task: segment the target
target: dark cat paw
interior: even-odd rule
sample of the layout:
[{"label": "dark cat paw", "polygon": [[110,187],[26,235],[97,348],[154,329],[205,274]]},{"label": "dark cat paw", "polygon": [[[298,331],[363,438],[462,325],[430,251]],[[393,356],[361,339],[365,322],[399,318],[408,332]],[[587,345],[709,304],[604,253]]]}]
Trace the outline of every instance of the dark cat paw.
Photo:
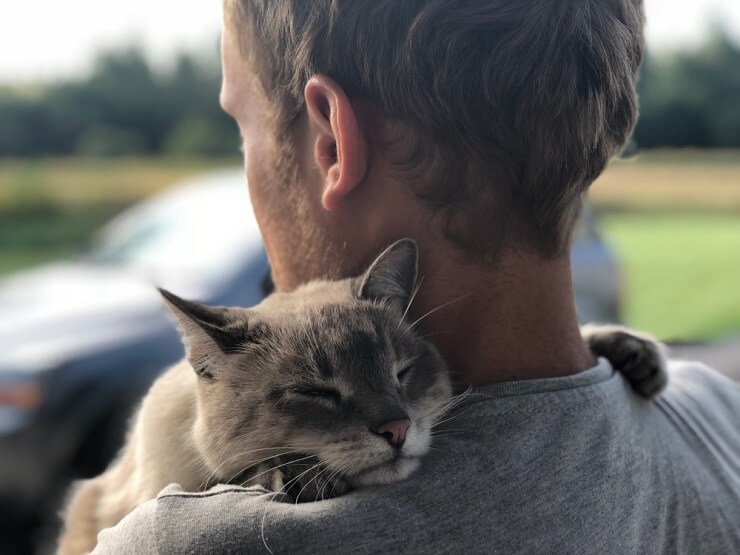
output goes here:
[{"label": "dark cat paw", "polygon": [[623,374],[637,393],[646,398],[652,398],[658,395],[667,384],[668,376],[666,368],[667,350],[664,345],[648,335],[636,332],[621,326],[604,326],[588,325],[581,328],[582,337],[594,355],[608,359],[615,369]]}]

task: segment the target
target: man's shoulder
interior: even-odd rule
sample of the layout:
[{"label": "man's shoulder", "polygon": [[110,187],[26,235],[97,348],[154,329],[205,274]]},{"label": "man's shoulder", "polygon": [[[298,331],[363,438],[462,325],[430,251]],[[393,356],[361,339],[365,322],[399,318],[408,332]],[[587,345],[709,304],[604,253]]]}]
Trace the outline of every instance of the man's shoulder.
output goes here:
[{"label": "man's shoulder", "polygon": [[707,402],[724,409],[740,413],[740,383],[736,382],[719,372],[700,362],[681,360],[671,360],[668,365],[669,379],[669,386],[666,392],[666,396],[671,396],[700,403]]},{"label": "man's shoulder", "polygon": [[[531,395],[482,395],[472,398],[438,434],[435,445],[418,471],[407,480],[386,487],[370,488],[321,502],[296,505],[265,490],[222,485],[206,492],[188,493],[171,486],[110,531],[102,532],[100,553],[257,552],[343,552],[349,544],[357,552],[431,551],[454,547],[461,551],[487,550],[494,545],[508,552],[574,551],[587,544],[624,551],[639,551],[651,546],[671,552],[677,536],[673,524],[685,518],[690,507],[694,519],[704,518],[707,530],[725,530],[716,516],[731,507],[732,492],[717,490],[709,502],[701,491],[740,487],[735,470],[720,477],[706,446],[719,446],[733,457],[740,452],[740,436],[736,424],[740,415],[740,386],[700,363],[670,362],[670,386],[656,402],[637,399],[615,373],[601,372],[588,385]],[[699,485],[690,504],[684,481],[677,485],[671,468],[692,469],[688,477]],[[635,505],[649,508],[650,519],[635,518]],[[685,504],[669,505],[662,501],[666,495],[676,495]],[[679,539],[691,546],[696,539],[688,533]],[[554,529],[550,524],[556,513],[562,524]],[[725,539],[724,547],[738,535],[728,532]],[[592,522],[600,522],[596,538]],[[670,436],[673,441],[663,442],[657,439]],[[568,511],[561,510],[567,497]],[[620,498],[630,502],[614,504]]]},{"label": "man's shoulder", "polygon": [[735,383],[720,372],[701,362],[693,360],[675,359],[668,360],[668,370],[671,375],[687,379],[705,380]]},{"label": "man's shoulder", "polygon": [[740,456],[740,385],[726,376],[702,363],[687,361],[671,361],[668,366],[669,374],[669,384],[666,390],[658,400],[658,406],[677,418],[670,419],[676,427],[681,429],[690,428],[692,436],[699,437],[711,436],[715,441],[727,446],[728,450]]},{"label": "man's shoulder", "polygon": [[[232,485],[219,485],[206,491],[187,492],[174,483],[160,492],[157,498],[139,506],[114,527],[101,531],[94,554],[175,553],[191,552],[197,553],[224,552],[241,552],[246,536],[234,532],[240,529],[258,529],[265,524],[259,521],[266,516],[265,508],[268,504],[281,505],[287,496],[257,487],[246,488]],[[255,545],[262,546],[262,538]]]},{"label": "man's shoulder", "polygon": [[156,516],[157,500],[152,500],[141,505],[127,516],[113,528],[108,528],[101,531],[98,536],[98,543],[93,553],[98,555],[138,553],[145,553],[154,554],[158,553],[156,527]]}]

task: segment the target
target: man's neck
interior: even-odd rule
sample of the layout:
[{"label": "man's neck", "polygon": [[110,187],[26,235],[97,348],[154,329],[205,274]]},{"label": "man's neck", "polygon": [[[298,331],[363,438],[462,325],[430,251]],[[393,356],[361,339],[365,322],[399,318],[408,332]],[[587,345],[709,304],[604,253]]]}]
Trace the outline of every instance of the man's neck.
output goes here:
[{"label": "man's neck", "polygon": [[505,252],[495,266],[488,267],[455,262],[455,257],[432,248],[423,250],[420,277],[423,281],[411,308],[409,321],[419,320],[416,325],[421,332],[436,344],[449,366],[455,380],[460,386],[475,385],[514,380],[556,377],[574,374],[592,367],[596,362],[581,339],[574,301],[568,256],[546,261],[535,255],[511,251]]}]

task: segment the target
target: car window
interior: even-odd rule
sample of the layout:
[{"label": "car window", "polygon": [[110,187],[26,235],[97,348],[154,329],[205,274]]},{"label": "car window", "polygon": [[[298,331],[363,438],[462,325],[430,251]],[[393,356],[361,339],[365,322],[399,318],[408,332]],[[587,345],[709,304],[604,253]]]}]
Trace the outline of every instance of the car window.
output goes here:
[{"label": "car window", "polygon": [[592,211],[587,201],[584,199],[581,213],[576,223],[573,234],[572,245],[587,243],[599,240],[599,236]]},{"label": "car window", "polygon": [[225,271],[242,262],[246,256],[254,252],[253,246],[259,244],[259,236],[242,179],[222,185],[193,187],[134,206],[116,218],[98,233],[86,257],[92,263],[152,272],[195,271],[200,275]]}]

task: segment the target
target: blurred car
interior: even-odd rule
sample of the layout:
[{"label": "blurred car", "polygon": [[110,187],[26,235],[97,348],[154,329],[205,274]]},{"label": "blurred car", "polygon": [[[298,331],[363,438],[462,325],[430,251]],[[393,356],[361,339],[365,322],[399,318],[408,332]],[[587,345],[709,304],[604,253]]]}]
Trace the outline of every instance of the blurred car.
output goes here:
[{"label": "blurred car", "polygon": [[52,513],[73,478],[93,475],[103,470],[120,444],[125,425],[134,404],[161,371],[184,356],[178,334],[162,308],[162,301],[154,286],[167,288],[185,297],[213,304],[250,306],[259,302],[263,295],[261,285],[268,268],[259,232],[253,217],[243,171],[229,171],[207,175],[126,210],[98,233],[89,249],[77,259],[50,264],[0,280],[0,523],[0,527],[12,522],[29,524]]},{"label": "blurred car", "polygon": [[574,232],[571,253],[571,262],[576,305],[578,315],[581,323],[621,323],[622,296],[623,284],[617,259],[602,237],[598,229],[596,216],[588,203],[585,199],[580,218]]},{"label": "blurred car", "polygon": [[[125,423],[138,399],[160,372],[184,356],[175,328],[165,315],[155,286],[167,288],[184,297],[218,305],[253,306],[263,297],[268,265],[250,206],[243,171],[227,171],[199,177],[159,196],[136,205],[117,217],[96,236],[91,247],[78,259],[47,265],[0,280],[0,522],[34,522],[56,508],[71,479],[100,473],[120,446]],[[612,321],[618,317],[619,287],[615,261],[598,235],[592,215],[587,209],[577,231],[573,257],[579,311],[585,320]]]}]

